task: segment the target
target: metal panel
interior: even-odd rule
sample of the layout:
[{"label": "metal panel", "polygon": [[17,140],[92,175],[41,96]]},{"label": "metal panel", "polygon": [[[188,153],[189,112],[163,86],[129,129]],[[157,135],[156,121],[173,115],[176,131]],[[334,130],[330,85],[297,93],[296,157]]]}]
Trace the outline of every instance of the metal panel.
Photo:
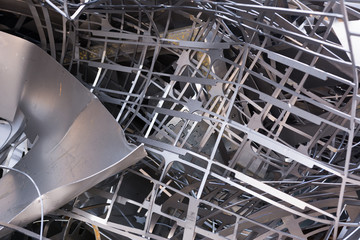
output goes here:
[{"label": "metal panel", "polygon": [[[60,207],[81,193],[109,177],[133,164],[146,155],[143,146],[136,146],[128,144],[122,130],[110,114],[96,98],[59,64],[42,50],[36,46],[22,39],[0,32],[0,39],[4,42],[15,44],[0,44],[0,51],[16,52],[17,59],[2,59],[1,64],[10,70],[0,78],[5,82],[0,88],[9,90],[7,83],[15,82],[24,83],[19,108],[24,113],[26,120],[26,132],[30,139],[37,139],[30,151],[16,164],[15,168],[29,174],[40,189],[46,214]],[[0,208],[0,221],[21,225],[26,224],[40,217],[40,207],[37,194],[32,185],[25,177],[15,172],[9,172],[0,179],[0,186],[8,186],[0,188],[0,204],[5,207]],[[22,62],[27,63],[19,71],[13,65],[21,66]],[[13,72],[21,72],[15,79]]]}]

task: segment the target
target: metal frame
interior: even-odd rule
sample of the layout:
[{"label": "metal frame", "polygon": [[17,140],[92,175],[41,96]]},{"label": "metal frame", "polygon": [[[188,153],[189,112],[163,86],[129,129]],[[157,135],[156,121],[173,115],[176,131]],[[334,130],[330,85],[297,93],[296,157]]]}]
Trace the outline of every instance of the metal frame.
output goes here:
[{"label": "metal frame", "polygon": [[[37,28],[39,45],[73,74],[105,105],[123,129],[128,140],[137,144],[145,144],[149,156],[95,188],[79,196],[70,210],[58,209],[54,214],[59,217],[66,216],[100,227],[103,235],[115,239],[121,236],[133,239],[151,238],[156,239],[293,239],[355,239],[360,235],[358,219],[360,215],[358,189],[360,183],[359,172],[359,147],[358,86],[360,62],[356,53],[356,43],[360,38],[359,27],[360,5],[355,1],[300,1],[296,0],[286,1],[149,1],[134,0],[124,1],[87,1],[81,2],[46,0],[42,5],[29,1],[0,4],[0,9],[32,19]],[[126,184],[136,189],[135,181],[147,183],[140,199]],[[29,8],[28,12],[18,10],[20,5]],[[22,29],[21,21],[24,17],[19,17],[17,28]]]}]

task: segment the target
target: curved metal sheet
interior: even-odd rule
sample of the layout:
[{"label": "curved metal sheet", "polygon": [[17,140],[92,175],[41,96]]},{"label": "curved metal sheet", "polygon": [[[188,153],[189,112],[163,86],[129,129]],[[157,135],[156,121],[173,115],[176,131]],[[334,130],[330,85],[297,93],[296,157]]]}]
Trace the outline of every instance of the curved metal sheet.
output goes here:
[{"label": "curved metal sheet", "polygon": [[[0,79],[0,85],[1,93],[8,91],[12,98],[7,101],[6,95],[0,99],[12,105],[0,108],[0,117],[10,120],[18,107],[24,113],[26,120],[26,127],[25,131],[28,137],[33,140],[38,137],[34,146],[20,161],[15,167],[16,168],[27,173],[34,179],[43,195],[45,214],[62,206],[76,196],[110,176],[133,164],[147,155],[142,145],[138,147],[127,143],[122,130],[119,125],[94,95],[93,95],[59,64],[38,47],[22,39],[0,32],[0,52],[11,53],[11,58],[0,60],[2,72]],[[0,221],[20,225],[28,223],[40,217],[40,208],[37,194],[30,182],[16,173],[8,172],[0,181]]]}]

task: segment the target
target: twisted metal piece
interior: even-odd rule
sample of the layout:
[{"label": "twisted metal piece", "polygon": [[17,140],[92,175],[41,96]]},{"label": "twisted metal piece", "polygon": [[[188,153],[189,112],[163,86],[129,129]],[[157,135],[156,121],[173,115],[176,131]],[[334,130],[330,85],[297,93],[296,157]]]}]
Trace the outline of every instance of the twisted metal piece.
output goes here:
[{"label": "twisted metal piece", "polygon": [[97,96],[124,130],[129,140],[136,144],[144,144],[149,156],[79,196],[69,209],[58,209],[53,213],[57,216],[67,216],[99,227],[102,234],[110,238],[201,239],[356,239],[359,234],[359,149],[358,86],[360,61],[358,55],[360,5],[355,1],[269,1],[242,0],[238,1],[143,1],[139,0],[85,1],[59,1],[47,0],[42,3],[27,2],[3,3],[0,9],[16,14],[17,27],[8,27],[7,31],[20,35],[26,30],[35,33],[29,37],[63,65]]}]

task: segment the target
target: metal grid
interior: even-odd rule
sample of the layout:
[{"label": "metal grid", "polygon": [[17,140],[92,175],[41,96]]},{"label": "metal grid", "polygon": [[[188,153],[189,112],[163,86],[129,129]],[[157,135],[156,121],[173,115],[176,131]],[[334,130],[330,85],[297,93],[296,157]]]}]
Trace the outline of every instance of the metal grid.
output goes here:
[{"label": "metal grid", "polygon": [[[86,1],[82,3],[46,0],[42,5],[26,1],[39,35],[39,44],[87,86],[104,104],[123,128],[129,141],[136,143],[144,143],[149,156],[130,168],[78,197],[69,209],[60,209],[53,214],[59,216],[67,216],[99,227],[103,237],[141,239],[356,239],[359,234],[359,151],[358,84],[359,64],[356,43],[360,38],[359,3],[350,1],[220,1]],[[22,28],[20,16],[17,29]]]}]

